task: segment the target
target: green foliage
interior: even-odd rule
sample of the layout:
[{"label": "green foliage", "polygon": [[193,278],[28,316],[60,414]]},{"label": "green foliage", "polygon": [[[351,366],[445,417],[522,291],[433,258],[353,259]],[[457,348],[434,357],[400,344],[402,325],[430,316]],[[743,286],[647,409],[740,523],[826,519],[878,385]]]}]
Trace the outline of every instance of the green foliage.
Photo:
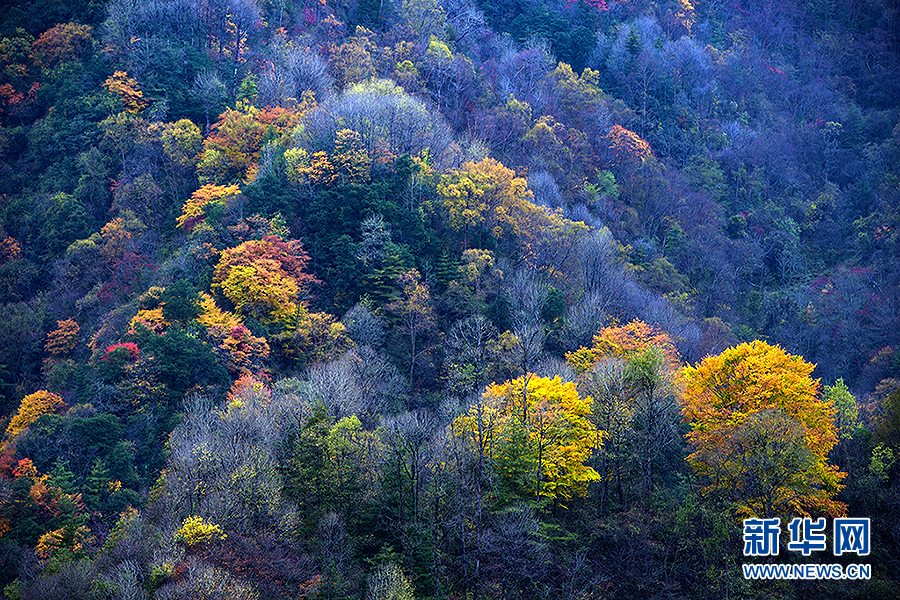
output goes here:
[{"label": "green foliage", "polygon": [[70,194],[59,193],[48,199],[46,209],[34,216],[41,221],[42,225],[34,230],[38,233],[34,243],[39,247],[45,249],[47,259],[54,259],[63,253],[70,243],[88,236],[90,220],[82,204]]},{"label": "green foliage", "polygon": [[307,533],[311,533],[321,517],[326,512],[329,501],[331,488],[327,475],[329,470],[328,437],[333,421],[321,406],[316,408],[312,415],[286,442],[280,467],[280,471],[284,480],[284,491],[286,496],[297,502],[302,514],[306,515],[302,527]]},{"label": "green foliage", "polygon": [[253,73],[248,73],[241,82],[237,90],[236,99],[239,102],[246,101],[252,103],[256,102],[259,92],[258,79]]},{"label": "green foliage", "polygon": [[162,305],[162,313],[164,318],[169,321],[175,321],[186,324],[195,319],[199,314],[199,297],[196,289],[190,281],[180,280],[166,287],[159,299]]},{"label": "green foliage", "polygon": [[213,388],[226,386],[229,381],[227,371],[217,359],[211,347],[197,339],[184,330],[176,328],[171,329],[160,335],[156,335],[145,327],[139,325],[134,334],[134,338],[145,357],[135,365],[135,369],[129,373],[128,384],[131,387],[141,386],[143,378],[150,377],[160,385],[157,396],[153,396],[151,400],[175,405],[183,399],[187,391],[194,386]]},{"label": "green foliage", "polygon": [[822,393],[823,400],[832,404],[835,411],[835,424],[839,429],[839,434],[841,439],[850,439],[856,429],[859,425],[859,407],[855,398],[849,391],[842,378],[837,380],[833,386],[823,386]]},{"label": "green foliage", "polygon": [[280,467],[286,495],[297,502],[304,516],[303,532],[311,534],[311,528],[330,511],[343,516],[355,531],[361,521],[367,517],[363,505],[371,496],[375,481],[375,459],[381,447],[376,434],[363,429],[360,420],[354,415],[336,421],[318,406],[313,414],[286,442]]}]

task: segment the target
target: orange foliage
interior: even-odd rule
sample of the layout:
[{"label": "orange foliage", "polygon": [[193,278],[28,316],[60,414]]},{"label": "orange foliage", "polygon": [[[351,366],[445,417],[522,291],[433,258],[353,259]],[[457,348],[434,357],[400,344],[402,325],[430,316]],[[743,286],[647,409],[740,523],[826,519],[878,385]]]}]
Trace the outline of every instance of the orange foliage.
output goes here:
[{"label": "orange foliage", "polygon": [[202,159],[198,169],[201,182],[226,184],[248,179],[248,174],[256,171],[261,147],[267,140],[277,140],[284,146],[291,145],[293,130],[305,114],[316,106],[314,96],[308,91],[296,108],[268,107],[262,110],[245,103],[239,103],[237,108],[226,110],[212,127],[210,135],[204,140]]},{"label": "orange foliage", "polygon": [[731,495],[744,515],[769,516],[819,512],[834,516],[843,513],[845,506],[831,499],[841,488],[840,482],[846,475],[827,462],[827,455],[837,442],[833,405],[820,397],[820,382],[810,377],[814,366],[765,342],[755,341],[730,348],[719,355],[706,358],[695,367],[685,367],[683,371],[685,386],[681,401],[684,418],[692,427],[686,437],[695,450],[687,459],[695,470],[711,480],[706,491],[719,491]]},{"label": "orange foliage", "polygon": [[669,335],[657,327],[648,325],[637,319],[623,326],[611,326],[603,328],[593,339],[593,345],[589,348],[581,348],[566,355],[567,360],[578,375],[590,370],[602,357],[630,358],[652,347],[661,349],[670,367],[675,367],[679,361],[677,350]]},{"label": "orange foliage", "polygon": [[257,337],[252,335],[249,329],[242,325],[226,330],[215,327],[210,330],[210,335],[219,340],[218,349],[225,353],[225,365],[231,374],[244,376],[253,373],[260,373],[264,372],[263,361],[269,357],[270,349],[267,340],[263,337]]},{"label": "orange foliage", "polygon": [[621,162],[630,163],[635,162],[639,163],[652,157],[652,150],[648,142],[632,131],[618,125],[614,125],[606,136],[609,142],[609,148],[613,151],[616,159]]},{"label": "orange foliage", "polygon": [[126,71],[115,71],[113,75],[105,80],[104,85],[109,91],[118,95],[128,113],[137,114],[141,112],[150,105],[151,101],[144,97],[137,80],[129,77]]},{"label": "orange foliage", "polygon": [[57,321],[57,329],[48,333],[45,345],[45,351],[52,356],[63,356],[71,352],[77,344],[80,328],[76,321],[71,319]]},{"label": "orange foliage", "polygon": [[252,375],[248,374],[244,374],[237,380],[233,384],[229,392],[227,397],[229,401],[240,401],[244,398],[253,397],[260,397],[264,399],[270,398],[271,392],[267,385]]},{"label": "orange foliage", "polygon": [[7,237],[0,242],[0,266],[11,261],[16,260],[22,257],[21,247],[14,237]]}]

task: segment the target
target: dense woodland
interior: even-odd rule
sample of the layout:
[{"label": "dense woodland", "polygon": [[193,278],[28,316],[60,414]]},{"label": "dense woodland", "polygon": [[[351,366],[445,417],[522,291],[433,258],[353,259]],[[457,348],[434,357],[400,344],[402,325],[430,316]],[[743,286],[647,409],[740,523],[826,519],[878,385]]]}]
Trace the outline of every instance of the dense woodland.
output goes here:
[{"label": "dense woodland", "polygon": [[[0,589],[8,599],[553,598],[898,598],[900,587],[900,9],[892,0],[480,0],[2,0],[0,29]],[[788,521],[804,517],[871,517],[873,551],[867,557],[786,551]],[[743,562],[872,564],[873,577],[863,581],[756,581],[743,579]],[[741,519],[781,517],[782,549],[778,557],[745,558]]]}]

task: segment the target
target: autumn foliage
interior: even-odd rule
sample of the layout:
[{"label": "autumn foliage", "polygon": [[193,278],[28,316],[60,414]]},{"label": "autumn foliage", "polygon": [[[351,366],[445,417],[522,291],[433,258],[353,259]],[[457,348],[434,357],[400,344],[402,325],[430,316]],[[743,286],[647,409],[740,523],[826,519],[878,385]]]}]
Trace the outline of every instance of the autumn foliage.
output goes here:
[{"label": "autumn foliage", "polygon": [[297,108],[293,110],[281,107],[268,107],[263,110],[242,102],[235,109],[227,109],[213,126],[211,134],[204,140],[202,158],[198,171],[201,183],[229,184],[243,180],[252,181],[256,174],[261,148],[268,141],[281,141],[282,145],[290,146],[290,135],[305,113],[315,107],[315,99],[308,93]]},{"label": "autumn foliage", "polygon": [[79,326],[74,319],[63,320],[57,321],[57,329],[49,333],[45,345],[45,349],[47,353],[53,356],[63,356],[71,352],[77,344],[80,330]]},{"label": "autumn foliage", "polygon": [[597,472],[585,463],[599,444],[602,435],[590,421],[591,397],[580,397],[574,383],[561,381],[560,377],[547,378],[530,375],[507,382],[488,386],[481,401],[453,422],[454,433],[467,439],[492,462],[499,477],[507,482],[512,491],[540,501],[562,502],[586,495],[590,482],[600,480]]},{"label": "autumn foliage", "polygon": [[92,30],[90,26],[73,23],[60,23],[43,33],[33,44],[33,57],[35,64],[44,69],[53,69],[64,63],[78,59],[90,49],[92,40]]},{"label": "autumn foliage", "polygon": [[37,420],[42,415],[67,408],[67,403],[58,395],[42,389],[23,398],[18,411],[12,418],[6,430],[7,437],[12,438]]},{"label": "autumn foliage", "polygon": [[491,158],[486,158],[478,162],[470,161],[458,169],[442,176],[437,189],[448,224],[454,230],[462,233],[466,246],[479,229],[485,229],[497,240],[512,239],[525,257],[538,263],[546,262],[556,249],[567,246],[575,236],[588,229],[584,224],[564,218],[560,212],[534,204],[534,193],[528,188],[527,181],[498,161]]},{"label": "autumn foliage", "polygon": [[708,357],[695,366],[683,368],[685,387],[681,402],[684,418],[692,428],[686,437],[695,451],[687,458],[692,467],[709,481],[705,491],[720,493],[734,501],[739,515],[764,517],[812,514],[840,515],[847,507],[833,499],[846,475],[827,462],[827,455],[837,442],[833,407],[820,397],[820,382],[809,377],[814,366],[763,341],[755,341],[731,348],[714,357]]},{"label": "autumn foliage", "polygon": [[205,219],[207,209],[214,204],[223,205],[231,197],[240,193],[239,187],[235,185],[222,186],[213,184],[206,184],[192,194],[190,199],[183,204],[181,216],[177,218],[177,226],[191,232],[197,223]]},{"label": "autumn foliage", "polygon": [[137,114],[141,112],[150,105],[151,101],[143,96],[139,83],[135,79],[128,76],[127,72],[123,71],[116,71],[113,75],[106,79],[104,85],[110,92],[114,93],[119,97],[123,104],[126,112],[133,114]]},{"label": "autumn foliage", "polygon": [[660,348],[670,368],[678,364],[678,354],[670,335],[657,327],[649,325],[636,319],[623,326],[613,325],[604,328],[594,336],[592,345],[588,348],[583,347],[566,355],[567,360],[577,375],[589,371],[602,357],[610,357],[628,359],[652,347]]},{"label": "autumn foliage", "polygon": [[639,163],[652,157],[652,150],[648,142],[634,132],[619,125],[614,125],[607,135],[609,146],[618,162],[626,164],[633,163]]},{"label": "autumn foliage", "polygon": [[297,313],[310,286],[316,282],[315,277],[303,271],[309,258],[298,239],[287,242],[276,236],[266,236],[261,240],[251,240],[224,251],[214,271],[214,287],[218,289],[232,302],[239,313],[256,319],[264,323],[284,322]]}]

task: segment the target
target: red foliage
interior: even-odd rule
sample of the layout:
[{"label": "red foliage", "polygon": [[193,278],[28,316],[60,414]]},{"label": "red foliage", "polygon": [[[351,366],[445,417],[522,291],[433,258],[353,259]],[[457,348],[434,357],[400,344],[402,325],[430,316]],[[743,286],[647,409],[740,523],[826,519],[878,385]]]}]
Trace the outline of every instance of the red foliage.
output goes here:
[{"label": "red foliage", "polygon": [[610,9],[605,0],[565,0],[568,6],[574,6],[582,2],[586,5],[599,11],[609,11]]},{"label": "red foliage", "polygon": [[132,342],[127,342],[125,343],[120,343],[109,346],[101,360],[108,361],[113,354],[119,355],[122,354],[116,351],[123,349],[129,354],[129,360],[135,360],[139,357],[140,353],[138,346]]},{"label": "red foliage", "polygon": [[114,263],[112,277],[102,285],[99,294],[99,300],[105,305],[110,305],[117,299],[126,297],[135,292],[140,286],[140,275],[147,271],[155,271],[157,267],[148,256],[128,250],[123,257]]}]

